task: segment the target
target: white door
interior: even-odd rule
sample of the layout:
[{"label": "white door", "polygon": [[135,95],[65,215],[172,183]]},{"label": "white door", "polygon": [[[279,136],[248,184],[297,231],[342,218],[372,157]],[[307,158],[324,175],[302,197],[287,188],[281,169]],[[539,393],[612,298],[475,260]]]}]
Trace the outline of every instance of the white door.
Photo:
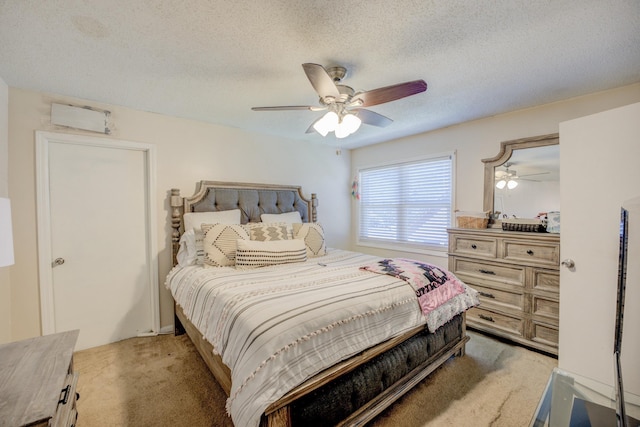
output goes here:
[{"label": "white door", "polygon": [[39,234],[48,234],[50,254],[41,252],[41,269],[47,270],[40,287],[49,291],[45,301],[49,306],[43,308],[43,333],[80,329],[76,350],[92,347],[147,333],[157,332],[157,284],[152,254],[149,200],[150,189],[148,149],[99,138],[66,135],[40,138],[39,145],[43,169],[42,190],[48,194],[48,199],[39,200],[39,206],[49,206],[42,214],[48,216],[48,231],[39,229]]},{"label": "white door", "polygon": [[[578,376],[611,386],[614,378],[613,351],[618,268],[620,209],[625,202],[640,196],[640,103],[573,120],[560,123],[561,259],[571,259],[576,263],[573,269],[561,268],[559,351],[559,367]],[[640,269],[637,250],[633,258],[631,252],[631,241],[637,249],[640,237],[640,214],[630,218],[631,229],[627,276],[627,285],[622,348],[622,369],[625,391],[640,396]]]}]

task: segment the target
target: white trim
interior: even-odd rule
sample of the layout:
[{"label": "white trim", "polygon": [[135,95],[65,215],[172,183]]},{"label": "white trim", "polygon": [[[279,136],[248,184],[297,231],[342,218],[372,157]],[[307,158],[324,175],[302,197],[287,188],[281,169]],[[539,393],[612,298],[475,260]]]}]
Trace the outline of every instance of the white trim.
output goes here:
[{"label": "white trim", "polygon": [[40,293],[41,319],[42,335],[56,333],[53,291],[53,287],[50,210],[49,185],[49,143],[73,144],[140,151],[144,153],[146,169],[146,189],[147,197],[145,204],[147,231],[147,261],[150,287],[151,323],[154,333],[160,332],[159,298],[157,256],[157,232],[155,211],[156,205],[156,150],[155,145],[143,143],[93,136],[36,131],[36,175],[38,262]]},{"label": "white trim", "polygon": [[163,327],[159,330],[159,334],[173,334],[175,328],[173,324],[169,325],[167,325]]},{"label": "white trim", "polygon": [[41,326],[43,335],[55,333],[55,322],[53,288],[53,275],[51,265],[52,258],[51,239],[49,184],[49,164],[48,159],[49,155],[47,135],[37,131],[36,136],[36,201],[38,248],[38,262],[41,314]]}]

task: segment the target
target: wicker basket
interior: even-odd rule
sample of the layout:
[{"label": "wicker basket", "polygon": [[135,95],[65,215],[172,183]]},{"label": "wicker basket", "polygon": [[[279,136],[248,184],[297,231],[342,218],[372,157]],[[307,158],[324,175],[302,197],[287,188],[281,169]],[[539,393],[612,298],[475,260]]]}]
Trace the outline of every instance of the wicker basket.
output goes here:
[{"label": "wicker basket", "polygon": [[474,229],[482,229],[487,228],[489,218],[488,218],[487,214],[483,213],[456,212],[457,227],[461,228]]}]

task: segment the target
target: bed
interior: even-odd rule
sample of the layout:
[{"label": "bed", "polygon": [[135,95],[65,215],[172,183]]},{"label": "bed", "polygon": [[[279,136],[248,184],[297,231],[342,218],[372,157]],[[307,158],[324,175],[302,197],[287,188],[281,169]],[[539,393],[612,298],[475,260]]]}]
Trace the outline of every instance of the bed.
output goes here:
[{"label": "bed", "polygon": [[[411,260],[387,259],[326,247],[322,225],[317,220],[317,197],[305,198],[300,187],[201,181],[192,197],[181,197],[179,190],[172,188],[170,199],[174,267],[167,277],[166,284],[175,301],[176,333],[187,333],[227,396],[227,410],[237,426],[362,425],[372,419],[451,357],[463,355],[467,340],[464,312],[478,303],[477,294],[446,271]],[[418,266],[430,280],[414,282],[411,274]]]}]

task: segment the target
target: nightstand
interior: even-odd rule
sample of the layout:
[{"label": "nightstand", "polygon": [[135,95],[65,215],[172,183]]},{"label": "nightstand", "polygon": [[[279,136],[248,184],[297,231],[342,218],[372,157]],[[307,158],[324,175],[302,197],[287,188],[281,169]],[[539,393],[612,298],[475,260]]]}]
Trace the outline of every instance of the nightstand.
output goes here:
[{"label": "nightstand", "polygon": [[79,396],[75,393],[79,374],[73,372],[72,358],[79,331],[75,330],[0,345],[0,402],[0,426],[74,426],[77,418],[76,400]]}]

